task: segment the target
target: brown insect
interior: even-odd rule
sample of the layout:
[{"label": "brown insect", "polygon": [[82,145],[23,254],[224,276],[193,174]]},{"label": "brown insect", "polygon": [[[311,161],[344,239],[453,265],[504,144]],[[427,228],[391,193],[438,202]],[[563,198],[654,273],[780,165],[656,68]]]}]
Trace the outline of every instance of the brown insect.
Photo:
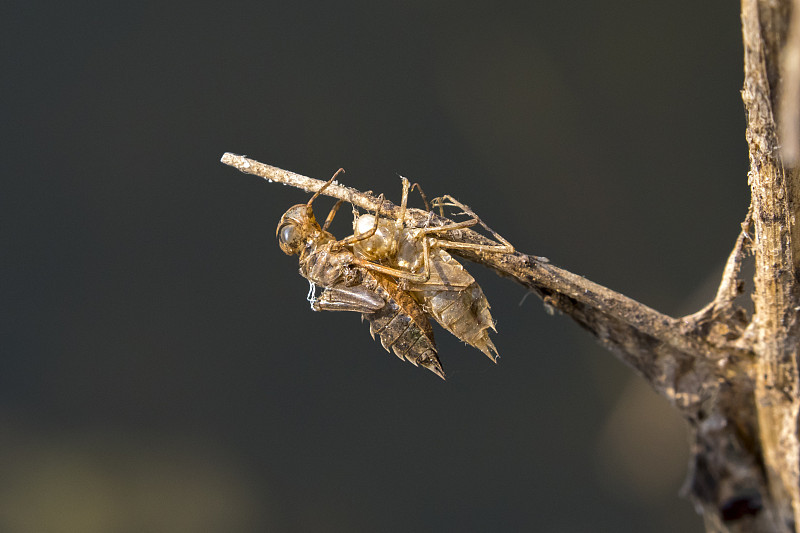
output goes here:
[{"label": "brown insect", "polygon": [[[479,349],[495,361],[497,352],[488,335],[488,328],[494,329],[488,302],[474,279],[446,252],[445,248],[511,253],[514,247],[489,228],[465,206],[448,195],[433,201],[436,207],[455,206],[470,216],[471,220],[439,226],[429,226],[431,217],[425,227],[405,226],[405,214],[410,183],[403,177],[403,194],[400,212],[395,220],[380,217],[380,207],[374,215],[363,215],[354,220],[354,234],[339,241],[327,230],[343,201],[336,202],[321,227],[314,217],[312,203],[343,170],[341,168],[307,203],[293,206],[281,218],[276,233],[281,249],[289,255],[300,254],[300,272],[310,283],[308,300],[315,311],[356,311],[370,322],[370,334],[378,334],[384,348],[417,365],[421,365],[444,378],[428,316],[432,317],[454,335]],[[503,245],[478,245],[449,241],[439,236],[445,232],[472,226],[479,223],[500,240]],[[323,288],[321,295],[316,297],[316,287]],[[384,200],[381,194],[378,205]]]},{"label": "brown insect", "polygon": [[[448,195],[433,200],[433,205],[441,209],[446,206],[456,207],[471,218],[466,221],[439,226],[430,226],[431,216],[424,227],[407,227],[404,222],[408,194],[410,189],[408,179],[402,178],[403,188],[400,213],[396,219],[378,218],[376,231],[372,236],[355,242],[353,248],[357,256],[376,262],[389,265],[405,273],[399,285],[411,294],[442,327],[463,341],[482,351],[495,362],[498,353],[489,336],[489,329],[496,330],[489,310],[490,306],[481,288],[463,266],[448,253],[445,249],[467,249],[479,251],[501,253],[511,253],[515,250],[511,244],[484,224],[469,208]],[[497,245],[479,245],[452,241],[440,236],[449,231],[470,227],[479,223],[503,244]],[[354,234],[365,234],[377,223],[374,215],[364,214],[354,220]]]}]

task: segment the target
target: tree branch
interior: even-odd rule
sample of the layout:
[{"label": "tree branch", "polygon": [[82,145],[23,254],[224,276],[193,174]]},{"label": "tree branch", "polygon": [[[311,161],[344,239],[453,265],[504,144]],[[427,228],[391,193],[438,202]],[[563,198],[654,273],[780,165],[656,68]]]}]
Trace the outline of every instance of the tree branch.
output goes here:
[{"label": "tree branch", "polygon": [[788,29],[790,2],[769,2],[765,0],[742,0],[743,35],[745,55],[745,81],[742,94],[747,114],[747,136],[750,160],[749,180],[751,187],[755,233],[754,250],[756,265],[754,298],[755,308],[754,325],[758,333],[754,349],[758,357],[756,389],[756,404],[765,464],[776,506],[771,510],[777,515],[781,530],[794,531],[785,524],[800,523],[800,461],[797,436],[798,398],[797,328],[796,311],[798,300],[796,279],[800,258],[800,237],[795,219],[793,206],[800,206],[797,184],[791,182],[792,175],[786,172],[781,157],[773,111],[777,106],[781,89],[779,60]]}]

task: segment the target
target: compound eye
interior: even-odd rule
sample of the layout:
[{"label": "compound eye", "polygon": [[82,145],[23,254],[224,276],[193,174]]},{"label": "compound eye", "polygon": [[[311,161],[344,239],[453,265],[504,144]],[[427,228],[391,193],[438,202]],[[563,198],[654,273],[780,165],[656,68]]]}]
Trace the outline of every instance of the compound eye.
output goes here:
[{"label": "compound eye", "polygon": [[303,243],[303,235],[299,228],[293,224],[288,224],[279,229],[279,244],[281,248],[286,254],[291,255],[298,253]]}]

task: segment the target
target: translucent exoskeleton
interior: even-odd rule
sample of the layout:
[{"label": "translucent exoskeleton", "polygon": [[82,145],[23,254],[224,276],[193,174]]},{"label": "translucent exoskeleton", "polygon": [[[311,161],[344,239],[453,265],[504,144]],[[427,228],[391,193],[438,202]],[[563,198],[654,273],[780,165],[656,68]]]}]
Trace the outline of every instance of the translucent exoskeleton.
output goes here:
[{"label": "translucent exoskeleton", "polygon": [[[430,221],[423,227],[408,227],[405,222],[405,212],[410,188],[408,179],[402,178],[403,188],[400,213],[396,219],[378,218],[376,230],[372,236],[353,242],[353,248],[357,257],[393,267],[402,272],[400,286],[410,294],[423,306],[423,310],[445,329],[466,343],[480,350],[495,362],[498,353],[489,336],[489,329],[496,330],[489,310],[490,306],[481,288],[461,264],[448,253],[445,249],[465,249],[497,253],[513,253],[513,246],[483,223],[469,208],[448,195],[433,200],[434,207],[456,207],[470,217],[467,221],[432,227]],[[472,226],[480,224],[502,244],[480,245],[450,241],[443,236],[447,232]],[[370,213],[354,218],[354,234],[366,234],[376,223],[376,217]]]},{"label": "translucent exoskeleton", "polygon": [[[310,282],[309,299],[313,310],[348,311],[360,312],[370,323],[370,334],[377,334],[384,348],[417,365],[421,365],[444,378],[428,316],[432,317],[454,335],[481,350],[494,360],[497,352],[488,335],[488,328],[495,329],[487,301],[474,279],[444,249],[459,248],[511,254],[513,247],[481,222],[469,209],[448,196],[434,200],[437,207],[455,206],[471,216],[470,220],[445,226],[407,227],[404,222],[409,188],[408,180],[403,179],[403,195],[400,216],[394,220],[381,217],[380,212],[356,218],[354,235],[338,240],[327,230],[343,201],[336,202],[321,227],[314,217],[312,203],[340,173],[341,169],[307,203],[293,206],[281,218],[276,233],[281,249],[289,255],[299,254],[300,274]],[[448,241],[439,236],[444,232],[478,224],[482,225],[504,244],[495,246],[477,245]],[[316,296],[316,288],[322,289],[321,295]]]}]

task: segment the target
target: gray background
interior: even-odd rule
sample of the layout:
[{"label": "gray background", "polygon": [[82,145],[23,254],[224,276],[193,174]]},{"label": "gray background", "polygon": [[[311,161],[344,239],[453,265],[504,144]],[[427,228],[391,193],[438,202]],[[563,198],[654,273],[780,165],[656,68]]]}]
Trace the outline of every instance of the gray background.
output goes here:
[{"label": "gray background", "polygon": [[[677,494],[686,468],[686,431],[664,404],[569,319],[547,315],[538,299],[475,265],[471,267],[493,305],[501,362],[496,365],[438,329],[436,334],[448,382],[386,354],[355,315],[311,313],[295,259],[281,254],[273,237],[279,215],[308,195],[236,172],[217,161],[227,150],[323,180],[345,166],[344,183],[399,198],[399,173],[422,183],[430,197],[451,192],[524,252],[540,255],[671,315],[693,312],[709,297],[747,207],[740,31],[737,6],[724,1],[404,2],[102,3],[13,3],[3,8],[0,233],[0,302],[0,531],[701,531],[701,521]],[[349,211],[344,208],[335,232],[346,233]]]}]

